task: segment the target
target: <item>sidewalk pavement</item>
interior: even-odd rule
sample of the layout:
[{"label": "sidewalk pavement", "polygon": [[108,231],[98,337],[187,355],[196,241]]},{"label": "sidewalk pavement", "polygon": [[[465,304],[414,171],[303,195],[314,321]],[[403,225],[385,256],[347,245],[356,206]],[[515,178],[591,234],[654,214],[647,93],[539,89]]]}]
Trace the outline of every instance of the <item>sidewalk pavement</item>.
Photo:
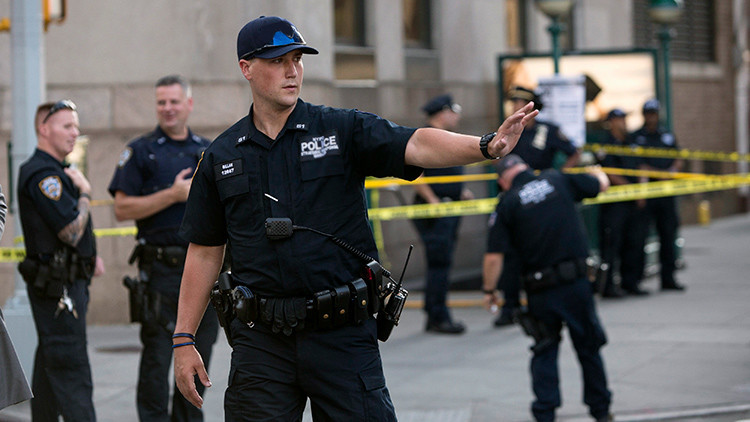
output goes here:
[{"label": "sidewalk pavement", "polygon": [[[686,292],[659,292],[656,278],[645,280],[644,287],[652,293],[645,297],[603,300],[597,299],[599,314],[609,337],[609,344],[602,350],[613,396],[613,410],[617,421],[677,420],[682,421],[750,421],[750,261],[747,247],[750,243],[750,215],[715,220],[709,227],[685,227],[680,231],[686,242],[682,252],[687,266],[678,273],[679,280],[688,287]],[[406,309],[390,340],[380,345],[387,381],[400,421],[438,421],[453,422],[530,421],[529,407],[532,397],[528,368],[531,340],[516,326],[497,329],[492,326],[493,316],[477,306],[467,306],[480,298],[478,291],[451,292],[455,317],[467,325],[468,331],[459,337],[424,333],[424,314],[416,305],[422,296],[416,291],[408,298],[413,305]],[[138,327],[134,325],[91,326],[89,330],[89,349],[95,385],[94,399],[99,421],[136,421],[135,388],[139,355]],[[563,405],[558,412],[559,421],[591,421],[583,404],[580,370],[566,333],[559,360]],[[227,378],[230,350],[222,335],[216,345],[210,371],[213,386],[206,394],[204,408],[207,422],[223,421],[222,400]],[[0,421],[30,421],[28,402],[0,412]]]}]

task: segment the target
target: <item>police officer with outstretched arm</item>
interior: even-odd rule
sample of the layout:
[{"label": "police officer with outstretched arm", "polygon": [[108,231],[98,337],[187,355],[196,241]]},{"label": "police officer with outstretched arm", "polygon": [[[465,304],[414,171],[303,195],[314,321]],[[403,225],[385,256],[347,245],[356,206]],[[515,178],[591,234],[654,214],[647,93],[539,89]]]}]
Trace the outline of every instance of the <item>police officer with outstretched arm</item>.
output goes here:
[{"label": "police officer with outstretched arm", "polygon": [[484,304],[488,310],[500,300],[494,281],[502,270],[504,252],[512,248],[519,253],[521,277],[528,298],[528,312],[518,312],[517,318],[524,330],[535,339],[531,364],[532,385],[535,398],[531,408],[535,420],[542,422],[555,421],[555,408],[561,405],[557,359],[559,351],[560,335],[563,325],[567,327],[582,370],[584,403],[589,407],[589,413],[598,421],[608,421],[611,394],[607,387],[606,373],[599,350],[606,342],[606,336],[597,316],[590,283],[587,278],[588,247],[584,229],[576,211],[576,203],[586,197],[593,197],[610,186],[607,177],[600,169],[593,169],[587,174],[565,174],[553,169],[542,171],[537,177],[519,156],[511,154],[497,162],[498,182],[505,192],[491,218],[491,225],[483,267]]},{"label": "police officer with outstretched arm", "polygon": [[33,421],[57,421],[60,415],[67,421],[95,421],[96,417],[92,400],[93,386],[87,349],[86,318],[91,278],[104,273],[103,261],[97,254],[90,213],[91,185],[80,171],[64,163],[66,156],[72,152],[80,132],[77,108],[71,100],[64,100],[54,103],[44,103],[37,108],[35,122],[38,144],[33,154],[20,168],[18,182],[19,209],[27,257],[18,266],[26,284],[39,342],[35,356],[32,383],[31,413]]},{"label": "police officer with outstretched arm", "polygon": [[314,105],[298,99],[303,79],[303,53],[316,54],[291,22],[277,17],[261,17],[247,23],[238,33],[237,48],[240,70],[251,86],[253,103],[247,115],[218,137],[206,150],[194,176],[181,233],[190,242],[182,281],[174,346],[175,376],[180,390],[196,407],[203,405],[194,383],[196,373],[204,385],[211,386],[203,363],[188,336],[193,335],[204,312],[221,265],[225,244],[231,248],[236,317],[230,327],[233,352],[224,404],[226,421],[300,420],[308,397],[314,420],[395,420],[395,412],[384,378],[378,344],[380,322],[399,314],[390,306],[396,298],[402,307],[403,291],[393,292],[373,319],[382,286],[368,262],[377,261],[377,251],[367,216],[364,182],[366,176],[395,176],[413,181],[425,167],[449,167],[505,155],[515,144],[526,122],[535,115],[531,105],[508,118],[497,131],[482,138],[435,129],[402,127],[369,113]]},{"label": "police officer with outstretched arm", "polygon": [[[170,418],[169,405],[170,392],[169,371],[172,357],[171,340],[177,315],[177,303],[187,244],[177,233],[185,211],[185,205],[191,182],[191,177],[201,155],[211,141],[193,133],[186,124],[193,107],[193,99],[189,83],[180,75],[169,75],[159,79],[155,86],[157,126],[154,130],[130,142],[122,153],[108,191],[113,195],[115,216],[119,221],[136,219],[138,243],[130,259],[138,261],[139,279],[127,279],[131,295],[131,309],[139,315],[131,315],[131,319],[141,323],[140,337],[143,347],[141,354],[137,391],[138,416],[141,421],[162,421]],[[218,322],[214,310],[209,310],[203,318],[195,336],[196,346],[203,360],[208,364],[218,331]],[[171,421],[203,421],[202,412],[187,401],[175,387],[171,407]]]}]

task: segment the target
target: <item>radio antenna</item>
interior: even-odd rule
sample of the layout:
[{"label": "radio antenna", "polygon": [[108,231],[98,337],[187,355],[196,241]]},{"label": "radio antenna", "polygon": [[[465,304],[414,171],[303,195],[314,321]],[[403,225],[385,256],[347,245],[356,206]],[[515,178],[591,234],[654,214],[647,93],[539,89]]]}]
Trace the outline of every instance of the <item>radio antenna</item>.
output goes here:
[{"label": "radio antenna", "polygon": [[402,285],[402,283],[405,272],[414,246],[412,243],[409,247],[408,253],[406,259],[402,272],[397,285],[397,291]]}]

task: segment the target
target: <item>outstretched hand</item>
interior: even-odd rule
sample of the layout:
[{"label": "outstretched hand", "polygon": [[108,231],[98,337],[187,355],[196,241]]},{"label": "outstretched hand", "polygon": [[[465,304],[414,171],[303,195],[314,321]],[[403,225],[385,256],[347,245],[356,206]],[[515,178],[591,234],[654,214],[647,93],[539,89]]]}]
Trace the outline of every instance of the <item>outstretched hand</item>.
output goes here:
[{"label": "outstretched hand", "polygon": [[517,111],[505,120],[498,129],[496,135],[488,145],[488,153],[494,157],[503,157],[512,151],[515,147],[526,125],[538,115],[539,111],[534,109],[534,102],[529,102],[528,104]]},{"label": "outstretched hand", "polygon": [[175,381],[179,390],[186,399],[197,408],[201,408],[203,404],[203,400],[196,389],[195,380],[195,375],[197,375],[201,383],[206,387],[210,387],[211,383],[200,355],[194,347],[190,346],[183,346],[174,349],[174,371]]}]

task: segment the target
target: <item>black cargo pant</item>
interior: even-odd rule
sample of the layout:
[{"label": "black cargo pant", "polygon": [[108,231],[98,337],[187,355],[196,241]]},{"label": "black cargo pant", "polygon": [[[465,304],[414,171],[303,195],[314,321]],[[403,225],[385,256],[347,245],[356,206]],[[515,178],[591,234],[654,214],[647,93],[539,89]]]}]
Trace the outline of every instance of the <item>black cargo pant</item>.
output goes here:
[{"label": "black cargo pant", "polygon": [[[194,406],[184,398],[175,385],[173,391],[171,419],[169,413],[169,401],[170,395],[169,372],[172,361],[172,331],[165,328],[163,321],[176,321],[177,309],[177,296],[163,294],[168,298],[161,301],[161,321],[152,321],[141,324],[140,338],[143,346],[140,363],[137,390],[137,408],[140,421],[203,421],[202,411]],[[196,347],[208,369],[211,357],[212,349],[218,335],[218,321],[214,309],[209,306],[196,333]],[[179,284],[182,272],[181,268],[170,267],[155,261],[151,283],[175,282]],[[200,382],[196,382],[198,392],[202,395],[205,388]]]},{"label": "black cargo pant", "polygon": [[96,420],[92,397],[93,393],[93,386],[89,359],[87,351],[86,316],[89,297],[88,280],[78,279],[68,286],[68,295],[73,302],[78,318],[66,310],[57,313],[59,298],[40,296],[31,288],[27,288],[29,299],[38,337],[32,380],[32,390],[34,397],[31,401],[32,420],[36,422],[57,422],[60,414],[66,422],[83,422]]},{"label": "black cargo pant", "polygon": [[449,276],[452,264],[457,234],[460,221],[460,217],[445,217],[433,219],[415,219],[414,223],[421,237],[424,247],[427,264],[426,280],[424,292],[424,309],[428,316],[429,322],[438,323],[452,320],[447,305],[447,298],[449,287]]},{"label": "black cargo pant", "polygon": [[647,208],[650,219],[654,223],[660,244],[659,254],[661,286],[668,286],[675,284],[674,273],[676,269],[675,261],[676,259],[676,252],[675,241],[679,225],[679,216],[677,210],[676,197],[663,197],[661,198],[652,198],[647,201]]},{"label": "black cargo pant", "polygon": [[603,288],[605,292],[613,287],[613,276],[618,269],[621,276],[621,287],[629,292],[638,288],[643,276],[644,256],[643,248],[648,227],[644,222],[645,210],[639,208],[634,201],[601,204],[600,211],[600,252],[602,261],[610,265]]},{"label": "black cargo pant", "polygon": [[252,329],[235,319],[231,326],[234,347],[224,404],[226,421],[301,421],[307,398],[310,398],[313,421],[374,421],[383,422],[396,421],[395,411],[386,385],[376,335],[376,320],[371,318],[359,326],[348,326],[326,331],[301,330],[289,336],[272,333],[270,328],[263,324],[256,324]]},{"label": "black cargo pant", "polygon": [[599,350],[606,342],[606,336],[597,315],[589,281],[583,278],[569,284],[560,286],[528,295],[528,308],[530,313],[550,330],[559,339],[550,346],[535,351],[531,361],[532,386],[536,398],[531,407],[535,419],[540,422],[550,422],[555,420],[555,410],[562,402],[559,385],[558,359],[560,332],[564,323],[567,328],[582,370],[583,382],[583,401],[589,408],[590,413],[595,419],[608,415],[611,401],[611,393],[608,388],[604,364]]}]

